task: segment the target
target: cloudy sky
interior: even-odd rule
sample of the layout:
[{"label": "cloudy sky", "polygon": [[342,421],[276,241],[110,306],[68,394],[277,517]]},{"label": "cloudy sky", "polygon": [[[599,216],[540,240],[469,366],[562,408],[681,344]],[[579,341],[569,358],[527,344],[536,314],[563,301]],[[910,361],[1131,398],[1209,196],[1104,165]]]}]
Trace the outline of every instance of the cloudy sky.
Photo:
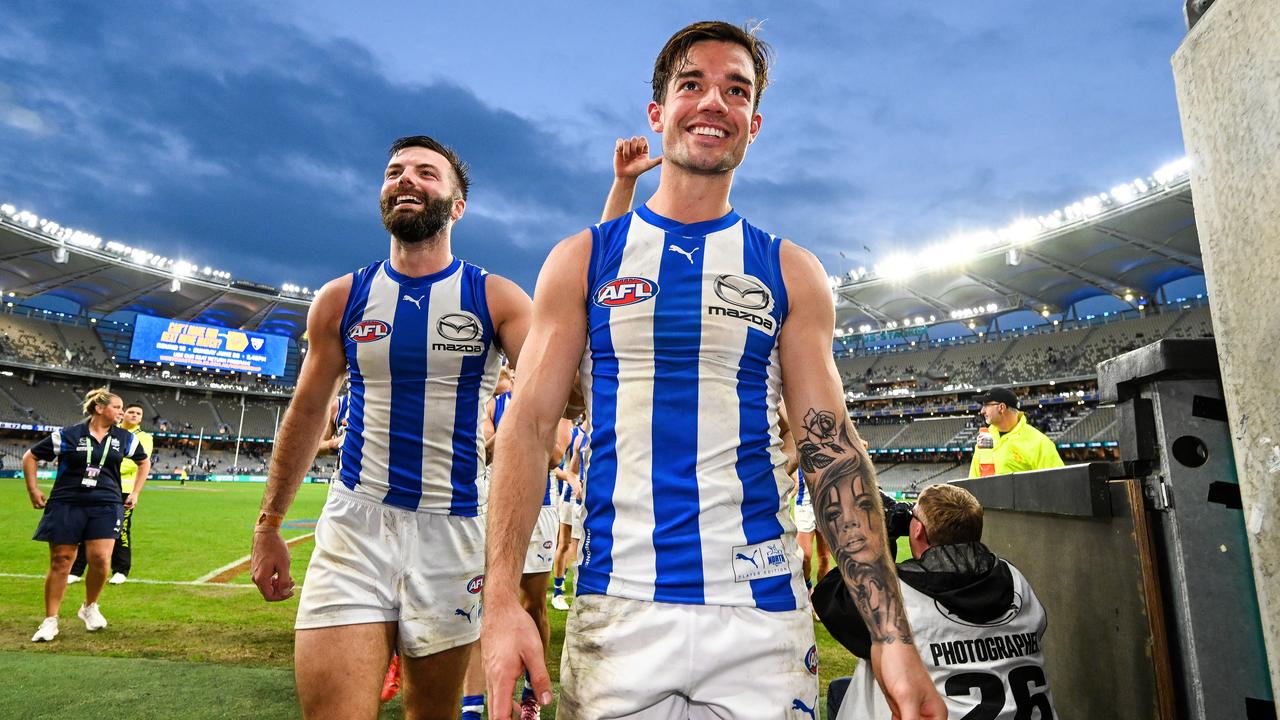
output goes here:
[{"label": "cloudy sky", "polygon": [[455,146],[473,166],[474,184],[467,215],[454,231],[456,253],[531,288],[542,259],[553,242],[595,221],[610,181],[613,138],[649,132],[644,114],[653,57],[671,32],[694,19],[764,20],[762,34],[778,52],[771,84],[762,101],[763,131],[737,176],[733,204],[754,223],[814,249],[834,274],[966,230],[1001,227],[1021,214],[1042,214],[1151,171],[1184,154],[1169,59],[1184,34],[1179,1],[1149,0],[934,2],[648,2],[633,11],[621,3],[567,1],[383,4],[372,10],[337,0],[275,2],[44,2],[19,0],[0,7],[0,201],[97,234],[260,282],[312,285],[386,255],[388,243],[377,216],[377,193],[389,143],[399,135],[429,133]]}]

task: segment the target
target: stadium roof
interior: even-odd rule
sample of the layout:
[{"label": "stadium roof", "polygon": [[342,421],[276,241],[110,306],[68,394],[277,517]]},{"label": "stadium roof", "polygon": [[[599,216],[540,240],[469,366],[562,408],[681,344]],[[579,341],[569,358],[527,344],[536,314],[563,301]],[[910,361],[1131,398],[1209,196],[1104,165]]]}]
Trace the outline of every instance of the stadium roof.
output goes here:
[{"label": "stadium roof", "polygon": [[915,257],[895,256],[870,271],[857,269],[845,276],[831,278],[838,305],[838,335],[973,319],[983,323],[999,315],[1020,310],[1063,316],[1080,301],[1108,294],[1132,306],[1157,296],[1159,289],[1172,282],[1204,273],[1186,161],[1159,169],[1153,177],[1128,183],[1045,216],[1018,220],[1004,230],[970,234],[922,250]]},{"label": "stadium roof", "polygon": [[103,243],[101,238],[65,228],[9,206],[0,207],[0,290],[7,298],[57,298],[75,304],[85,313],[105,317],[121,312],[133,312],[249,330],[281,334],[297,339],[303,335],[310,293],[300,288],[283,291],[273,287],[233,280],[228,273],[173,260],[115,242]]},{"label": "stadium roof", "polygon": [[[837,336],[970,319],[983,322],[1017,309],[1062,316],[1082,300],[1107,294],[1133,304],[1154,297],[1168,282],[1204,274],[1186,160],[1044,216],[1020,219],[1002,230],[968,234],[925,248],[915,256],[894,256],[869,271],[861,268],[831,280],[838,307]],[[302,338],[311,290],[288,285],[280,288],[232,279],[229,273],[172,259],[69,228],[5,204],[0,207],[0,292],[20,298],[56,298],[76,305],[82,312],[104,317],[123,312],[135,312]]]}]

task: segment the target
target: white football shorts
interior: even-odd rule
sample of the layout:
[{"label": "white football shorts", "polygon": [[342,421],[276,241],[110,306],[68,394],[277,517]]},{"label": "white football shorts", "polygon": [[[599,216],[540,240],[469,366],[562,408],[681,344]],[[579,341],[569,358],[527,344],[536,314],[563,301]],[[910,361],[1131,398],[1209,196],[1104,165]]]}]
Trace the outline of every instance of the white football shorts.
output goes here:
[{"label": "white football shorts", "polygon": [[555,506],[542,506],[530,539],[523,568],[523,574],[532,574],[548,572],[552,570],[559,525],[558,512]]},{"label": "white football shorts", "polygon": [[297,630],[357,624],[398,622],[398,647],[407,657],[422,657],[474,642],[479,638],[484,565],[485,516],[465,517],[416,512],[385,505],[351,492],[339,483],[332,486],[316,528],[315,547],[305,575],[295,625]]},{"label": "white football shorts", "polygon": [[596,720],[630,718],[647,720],[733,718],[737,720],[772,720],[798,718],[814,720],[819,716],[818,662],[811,614],[808,608],[774,613],[757,608],[663,603],[592,594],[578,596],[569,614],[561,666],[561,695],[558,708],[558,720]]}]

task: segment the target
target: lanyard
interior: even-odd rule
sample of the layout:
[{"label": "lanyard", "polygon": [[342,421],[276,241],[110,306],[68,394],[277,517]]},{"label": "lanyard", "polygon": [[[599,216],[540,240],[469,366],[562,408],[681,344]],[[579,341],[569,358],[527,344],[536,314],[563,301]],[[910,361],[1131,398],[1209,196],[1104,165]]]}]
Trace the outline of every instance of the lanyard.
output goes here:
[{"label": "lanyard", "polygon": [[[100,471],[105,464],[110,447],[111,436],[109,430],[104,437],[102,443],[102,452],[99,461],[96,466]],[[91,433],[87,435],[91,442],[86,449],[86,465],[89,467],[94,467],[93,462],[93,438]]]}]

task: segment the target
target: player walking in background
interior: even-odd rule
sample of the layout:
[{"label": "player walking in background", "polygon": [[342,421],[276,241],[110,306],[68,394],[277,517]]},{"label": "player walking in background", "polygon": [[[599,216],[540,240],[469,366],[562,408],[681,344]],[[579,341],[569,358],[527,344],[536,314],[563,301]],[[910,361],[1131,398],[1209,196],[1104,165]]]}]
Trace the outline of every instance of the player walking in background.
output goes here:
[{"label": "player walking in background", "polygon": [[585,487],[585,465],[583,461],[588,439],[580,424],[574,424],[568,450],[554,473],[557,479],[559,527],[553,570],[552,608],[567,612],[569,606],[564,590],[566,569],[571,559],[576,558],[579,544],[583,537],[582,516]]},{"label": "player walking in background", "polygon": [[463,674],[479,631],[486,487],[481,426],[498,372],[500,349],[515,364],[528,327],[530,300],[516,285],[453,256],[450,234],[466,210],[468,171],[452,150],[425,135],[397,139],[391,148],[380,197],[383,224],[391,234],[390,257],[325,284],[308,312],[309,347],[294,395],[278,435],[253,545],[252,577],[267,601],[284,600],[293,594],[288,550],[278,531],[323,433],[328,406],[345,374],[350,382],[350,408],[338,483],[332,486],[318,525],[296,621],[295,670],[303,713],[307,718],[375,718],[380,689],[393,648],[398,647],[403,665],[406,715],[417,718],[457,718]]},{"label": "player walking in background", "polygon": [[[546,482],[541,511],[528,541],[520,584],[520,603],[534,622],[542,639],[543,647],[550,647],[550,626],[546,606],[546,597],[548,581],[556,550],[558,516],[553,489],[554,470],[557,459],[563,456],[569,444],[572,425],[568,420],[561,418],[557,428],[555,445],[550,454],[546,472]],[[511,390],[495,397],[489,404],[488,421],[485,425],[486,444],[490,446],[494,444],[502,419],[510,406],[514,394],[515,374],[510,373]],[[540,708],[528,675],[521,693],[521,720],[531,720],[540,717]]]},{"label": "player walking in background", "polygon": [[[136,507],[125,506],[120,535],[113,548],[110,565],[112,574],[108,582],[117,585],[126,582],[132,567],[132,551],[134,544],[132,529],[132,521]],[[151,434],[140,429],[145,410],[140,403],[132,402],[125,406],[120,426],[137,437],[148,457],[153,455],[154,440]],[[138,465],[126,456],[121,462],[120,473],[121,492],[125,498],[132,493],[137,474]],[[68,580],[69,585],[78,582],[84,574],[87,563],[87,553],[84,543],[80,543],[76,559],[72,566]]]},{"label": "player walking in background", "polygon": [[517,603],[520,551],[536,517],[539,470],[580,367],[592,442],[583,556],[561,664],[560,718],[786,717],[818,703],[816,648],[786,497],[791,489],[776,416],[785,393],[805,474],[824,491],[814,497],[822,531],[842,542],[835,546],[873,632],[876,674],[903,718],[944,717],[945,709],[911,642],[876,495],[854,496],[855,481],[875,487],[873,470],[848,419],[831,351],[834,310],[826,274],[812,254],[746,223],[728,203],[733,174],[762,125],[756,106],[767,81],[768,49],[753,36],[724,22],[687,26],[670,39],[655,63],[650,127],[663,135],[662,175],[657,191],[644,206],[563,241],[552,251],[539,277],[533,325],[522,368],[522,397],[509,411],[498,445],[488,543],[484,653],[496,717],[509,711],[503,700],[526,667],[544,703],[550,699],[550,685],[536,628]]},{"label": "player walking in background", "polygon": [[813,585],[812,569],[814,556],[817,558],[817,579],[821,579],[830,569],[829,551],[823,536],[815,532],[816,522],[810,493],[806,484],[803,470],[797,468],[794,514],[797,531],[797,540],[803,556],[802,568],[804,580],[807,588],[812,589]]},{"label": "player walking in background", "polygon": [[[44,511],[33,539],[49,544],[50,564],[44,587],[45,617],[31,641],[49,642],[59,634],[58,616],[70,569],[80,543],[85,543],[88,567],[85,577],[85,602],[77,613],[90,633],[108,626],[97,601],[107,581],[112,549],[119,534],[126,509],[135,507],[151,464],[138,436],[117,425],[124,412],[121,398],[100,387],[86,394],[82,408],[87,421],[56,430],[23,453],[22,464],[27,489],[33,507]],[[47,500],[37,484],[37,460],[59,462],[53,488]],[[120,470],[125,457],[137,464],[133,488],[128,496],[121,495]]]}]

